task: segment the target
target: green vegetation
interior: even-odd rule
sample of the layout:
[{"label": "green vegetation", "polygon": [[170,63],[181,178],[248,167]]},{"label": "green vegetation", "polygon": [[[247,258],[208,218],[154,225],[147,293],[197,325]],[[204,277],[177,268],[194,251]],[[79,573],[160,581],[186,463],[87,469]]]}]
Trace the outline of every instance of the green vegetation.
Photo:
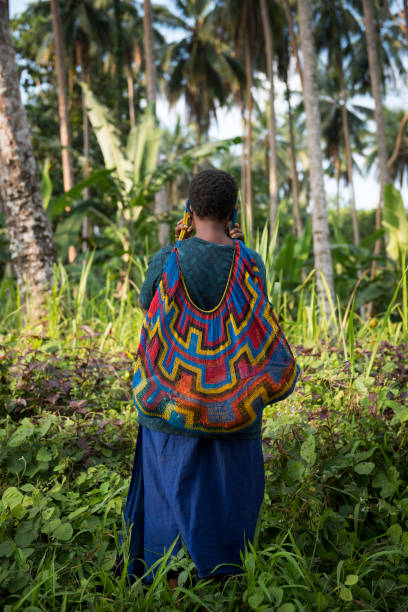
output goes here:
[{"label": "green vegetation", "polygon": [[361,322],[352,305],[342,317],[334,304],[332,320],[317,320],[317,300],[312,276],[300,292],[298,313],[291,309],[291,294],[281,293],[275,307],[302,366],[302,375],[296,394],[266,411],[263,436],[266,473],[266,495],[256,541],[243,557],[243,574],[223,582],[196,580],[193,564],[184,550],[168,566],[180,572],[179,587],[172,595],[167,585],[165,561],[157,562],[160,567],[153,585],[147,588],[140,580],[129,586],[124,575],[115,578],[112,570],[117,551],[137,429],[130,393],[132,354],[136,348],[141,317],[135,309],[136,290],[127,290],[129,277],[122,278],[122,292],[117,295],[117,280],[112,275],[98,285],[98,271],[90,259],[72,284],[61,266],[58,287],[50,298],[44,318],[48,321],[48,333],[21,326],[25,315],[15,305],[9,285],[2,284],[2,307],[13,314],[3,318],[0,355],[0,397],[5,409],[0,420],[2,489],[0,507],[0,593],[6,610],[209,610],[356,610],[405,610],[408,604],[407,439],[408,408],[407,327],[397,313],[408,312],[402,279],[385,315]]},{"label": "green vegetation", "polygon": [[[391,107],[392,98],[403,100],[408,30],[406,0],[332,0],[171,0],[168,7],[139,0],[30,1],[21,15],[13,15],[11,2],[0,0],[0,601],[5,612],[175,610],[303,612],[408,611],[408,268],[408,219],[402,196],[408,176],[408,109]],[[131,400],[132,364],[143,316],[136,303],[150,256],[172,239],[175,222],[181,217],[193,172],[213,165],[232,173],[240,187],[240,219],[247,245],[256,249],[265,260],[269,297],[303,371],[294,395],[265,411],[263,437],[267,489],[255,540],[242,556],[242,573],[225,581],[198,580],[187,551],[160,559],[154,584],[128,583],[125,569],[114,573],[117,552],[128,549],[123,517],[137,432],[136,413]],[[366,176],[376,169],[378,210],[363,210],[355,189],[356,172]],[[234,138],[214,142],[211,137],[214,118],[224,122],[229,110],[235,123]],[[327,207],[323,174],[338,188]],[[170,593],[166,571],[178,571],[178,587]],[[188,117],[185,122],[170,109],[179,100]],[[165,99],[172,121],[163,121]]]}]

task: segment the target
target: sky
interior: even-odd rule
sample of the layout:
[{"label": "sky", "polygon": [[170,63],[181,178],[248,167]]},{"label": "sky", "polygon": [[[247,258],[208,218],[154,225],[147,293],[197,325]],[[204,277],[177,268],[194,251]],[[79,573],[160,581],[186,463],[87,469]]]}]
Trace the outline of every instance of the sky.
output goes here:
[{"label": "sky", "polygon": [[[368,209],[376,208],[378,202],[379,192],[378,184],[376,179],[377,169],[375,168],[368,174],[361,176],[355,171],[354,176],[354,184],[357,208]],[[235,107],[231,110],[220,109],[217,115],[218,121],[212,123],[210,130],[210,136],[213,140],[241,136],[241,119],[239,109]],[[180,101],[169,113],[168,103],[162,98],[158,101],[157,110],[160,121],[170,128],[175,124],[178,114],[187,122],[185,105]],[[401,77],[396,89],[388,94],[385,102],[387,106],[393,109],[408,108],[408,88],[405,82]],[[277,115],[286,113],[286,105],[283,93],[283,84],[277,82],[276,87],[277,92],[276,111]],[[10,15],[12,16],[23,11],[28,4],[29,0],[9,0]],[[336,191],[335,181],[325,176],[325,185],[328,203],[334,199]],[[296,73],[292,69],[291,89],[300,91],[299,80]],[[348,202],[348,186],[341,185],[340,198]],[[406,208],[408,203],[408,185],[406,181],[402,189],[402,194]],[[358,101],[366,106],[373,105],[372,99],[368,96]],[[267,92],[257,92],[253,95],[261,95],[267,98]],[[364,161],[362,159],[357,161],[361,167]],[[405,63],[408,67],[408,57]]]}]

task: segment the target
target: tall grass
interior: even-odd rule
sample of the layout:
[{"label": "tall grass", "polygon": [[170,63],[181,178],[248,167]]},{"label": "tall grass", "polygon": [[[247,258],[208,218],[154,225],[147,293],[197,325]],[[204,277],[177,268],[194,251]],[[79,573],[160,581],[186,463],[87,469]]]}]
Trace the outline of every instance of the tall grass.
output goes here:
[{"label": "tall grass", "polygon": [[[322,338],[335,338],[345,346],[344,330],[348,328],[350,315],[354,324],[354,304],[363,278],[368,274],[369,270],[356,282],[346,308],[342,305],[339,296],[336,296],[336,303],[334,303],[324,275],[319,271],[325,291],[327,301],[330,307],[330,316],[319,300],[316,289],[316,270],[311,270],[305,280],[293,292],[299,295],[297,302],[291,294],[281,291],[282,279],[285,272],[282,268],[278,276],[274,264],[279,218],[278,214],[277,222],[270,240],[267,224],[261,233],[257,233],[253,242],[252,246],[261,256],[265,264],[269,299],[273,304],[276,312],[285,325],[289,325],[291,330],[296,334],[296,340],[303,343],[317,342]],[[383,339],[387,338],[395,342],[408,341],[408,267],[405,262],[405,252],[401,256],[401,270],[400,277],[390,303],[382,319],[384,323]],[[377,329],[373,333],[373,321],[365,321],[359,318],[359,331],[360,337],[377,336]],[[401,325],[391,323],[391,317],[395,314],[401,321]],[[396,300],[401,292],[400,305]],[[353,312],[349,311],[353,304]],[[289,267],[292,262],[286,262]]]},{"label": "tall grass", "polygon": [[[321,405],[334,406],[334,413],[350,414],[348,429],[341,429],[336,442],[329,417],[322,414],[322,438],[318,464],[303,452],[310,437],[318,437],[317,430],[309,425],[303,408],[287,405],[287,415],[267,421],[267,449],[280,449],[286,435],[282,453],[274,453],[267,485],[273,504],[266,506],[260,538],[258,525],[255,546],[249,546],[242,558],[242,574],[221,584],[210,581],[195,582],[193,561],[182,553],[170,560],[171,550],[157,563],[156,578],[149,589],[139,579],[129,586],[125,570],[118,579],[98,561],[91,571],[86,560],[59,563],[52,546],[32,571],[32,585],[21,595],[11,594],[6,611],[23,610],[164,610],[168,609],[205,610],[265,609],[293,612],[300,610],[352,610],[357,608],[349,597],[364,598],[365,610],[390,610],[386,599],[392,597],[396,610],[406,610],[406,594],[401,590],[401,604],[395,603],[399,595],[392,595],[390,588],[406,589],[406,583],[390,582],[389,592],[384,588],[402,550],[388,545],[378,552],[375,543],[386,539],[385,531],[390,526],[383,516],[389,501],[371,503],[367,531],[371,534],[373,520],[379,521],[375,539],[358,544],[358,537],[363,521],[360,498],[352,487],[358,477],[367,473],[356,470],[351,456],[360,444],[365,449],[366,440],[356,436],[372,437],[372,425],[381,422],[373,418],[368,424],[354,422],[353,403],[362,384],[362,398],[366,400],[369,378],[375,375],[375,360],[384,339],[395,344],[408,341],[407,269],[402,258],[401,275],[385,314],[365,321],[354,308],[360,285],[356,285],[346,306],[337,297],[328,315],[320,306],[316,290],[316,271],[312,271],[293,293],[282,291],[283,271],[277,272],[274,266],[274,250],[266,229],[256,237],[254,245],[265,261],[269,295],[290,343],[316,348],[322,355],[314,383],[303,382],[303,393],[293,403],[315,411],[315,393],[328,395]],[[143,316],[137,305],[139,290],[147,266],[146,257],[132,258],[123,273],[101,272],[92,254],[87,254],[76,276],[60,263],[55,270],[55,281],[44,309],[40,331],[28,325],[15,284],[8,279],[0,282],[0,344],[18,342],[20,347],[42,345],[45,351],[60,347],[77,351],[84,346],[94,346],[107,352],[135,351]],[[315,491],[323,471],[332,484],[323,484],[325,491],[338,495],[347,511],[354,519],[353,546],[343,559],[322,558],[320,538],[328,522],[333,521],[333,534],[337,533],[336,505],[320,506]],[[315,538],[301,550],[290,529],[284,530],[273,514],[283,499],[290,500],[300,516],[310,506],[310,521],[304,530]],[[383,435],[372,442],[373,453],[359,460],[364,469],[373,469],[373,454],[382,440],[389,457],[389,438]],[[328,462],[328,453],[349,430],[351,447]],[[179,571],[179,586],[171,595],[166,576],[168,569]],[[350,477],[345,486],[333,478],[333,472],[343,478],[343,462],[350,460]],[[342,368],[342,360],[349,363],[336,387],[330,385]],[[377,578],[384,571],[384,580],[380,583],[370,580],[369,574],[374,571]],[[100,542],[96,538],[92,545],[98,560]],[[100,522],[104,532],[106,513],[112,510],[107,504],[105,516]],[[388,389],[384,388],[384,401],[386,407]],[[295,476],[298,468],[304,469],[301,476]],[[314,355],[304,360],[313,364]],[[333,346],[339,352],[328,355]],[[382,458],[377,473],[382,474]]]},{"label": "tall grass", "polygon": [[[132,257],[123,273],[106,272],[103,281],[92,253],[88,253],[84,258],[79,275],[76,279],[60,262],[55,268],[55,280],[47,301],[41,322],[48,340],[57,343],[65,342],[75,348],[88,338],[97,341],[100,349],[135,350],[143,317],[138,305],[138,295],[147,266],[147,257]],[[334,342],[343,347],[344,357],[354,359],[354,341],[367,340],[374,342],[372,359],[367,365],[366,376],[370,374],[376,351],[383,340],[399,343],[408,340],[408,309],[407,268],[402,257],[401,276],[385,313],[375,319],[364,320],[354,311],[354,305],[359,289],[358,281],[346,307],[342,305],[339,298],[333,303],[326,281],[322,276],[330,307],[329,315],[319,302],[316,287],[316,271],[312,270],[304,281],[292,292],[282,290],[284,270],[277,272],[274,266],[274,251],[276,243],[276,231],[270,240],[266,226],[262,233],[257,234],[253,245],[265,261],[268,294],[276,313],[292,343],[310,345],[319,343],[323,340],[327,343]],[[15,283],[9,279],[3,279],[0,283],[0,336],[34,336],[37,328],[32,328],[20,303],[19,293]]]},{"label": "tall grass", "polygon": [[41,319],[36,319],[34,327],[27,318],[26,312],[20,305],[18,288],[8,280],[0,283],[0,329],[0,337],[20,337],[20,342],[25,338],[31,343],[36,334],[41,333],[43,341],[48,340],[57,345],[62,343],[74,349],[83,344],[88,339],[98,343],[100,349],[117,350],[131,350],[135,348],[143,316],[137,304],[139,288],[131,278],[135,267],[139,273],[142,262],[131,264],[122,276],[107,272],[103,281],[98,281],[97,266],[93,260],[93,254],[88,254],[84,259],[78,279],[68,273],[67,269],[60,263],[54,270],[54,282],[43,310]]}]

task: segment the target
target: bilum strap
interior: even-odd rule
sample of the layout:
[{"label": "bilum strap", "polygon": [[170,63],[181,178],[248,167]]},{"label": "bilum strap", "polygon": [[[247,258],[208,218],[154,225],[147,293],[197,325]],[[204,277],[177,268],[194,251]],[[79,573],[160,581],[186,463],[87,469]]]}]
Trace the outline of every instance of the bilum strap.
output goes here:
[{"label": "bilum strap", "polygon": [[[189,221],[191,209],[189,198],[186,203],[186,206],[183,219],[183,224],[187,226]],[[179,248],[181,243],[185,236],[186,231],[184,228],[180,233],[179,238],[177,242],[177,248]]]}]

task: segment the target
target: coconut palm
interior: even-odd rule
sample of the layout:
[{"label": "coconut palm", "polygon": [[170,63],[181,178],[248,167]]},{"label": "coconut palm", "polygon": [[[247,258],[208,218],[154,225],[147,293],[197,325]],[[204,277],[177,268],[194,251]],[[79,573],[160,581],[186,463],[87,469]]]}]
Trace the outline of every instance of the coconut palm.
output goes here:
[{"label": "coconut palm", "polygon": [[[354,244],[359,245],[359,231],[353,180],[353,168],[347,105],[348,98],[344,67],[344,58],[352,62],[354,58],[353,43],[355,39],[363,35],[360,25],[353,12],[342,0],[335,0],[331,2],[321,2],[318,7],[315,34],[317,49],[327,51],[327,59],[328,69],[332,71],[331,78],[335,78],[338,91],[340,92],[341,110],[340,117],[341,121],[337,126],[343,133],[346,153],[348,182],[350,187],[350,198],[353,227]],[[338,155],[336,166],[339,177],[340,160]]]},{"label": "coconut palm", "polygon": [[303,89],[303,72],[301,67],[292,14],[291,7],[288,0],[284,0],[283,3],[287,28],[283,40],[283,49],[287,52],[282,54],[285,60],[278,63],[279,69],[280,77],[285,84],[285,96],[288,110],[287,115],[288,124],[287,129],[289,138],[290,156],[290,167],[291,187],[293,203],[293,212],[295,232],[298,237],[302,236],[303,230],[303,225],[300,207],[300,188],[299,179],[296,161],[296,144],[294,124],[294,117],[292,107],[292,92],[289,83],[289,63],[291,54],[295,54],[296,66]]},{"label": "coconut palm", "polygon": [[261,6],[262,22],[265,41],[266,55],[266,65],[269,84],[269,127],[268,131],[269,141],[269,154],[270,158],[269,165],[269,195],[270,199],[269,206],[269,223],[271,235],[272,235],[276,221],[278,201],[278,184],[277,161],[276,132],[274,78],[274,63],[275,47],[270,20],[270,16],[266,0],[260,0]]},{"label": "coconut palm", "polygon": [[[186,153],[194,147],[195,139],[195,131],[191,125],[187,126],[183,125],[180,116],[178,116],[174,127],[163,129],[161,141],[161,150],[164,157],[168,163],[172,163],[176,159]],[[166,192],[168,200],[172,202],[174,206],[182,202],[188,190],[189,183],[192,176],[192,171],[191,174],[186,173],[182,173],[168,181],[166,184]]]},{"label": "coconut palm", "polygon": [[[339,188],[340,179],[344,178],[345,182],[351,187],[350,191],[354,194],[354,189],[350,183],[350,175],[352,180],[350,167],[356,167],[352,157],[351,143],[355,152],[362,154],[364,147],[363,138],[366,132],[366,124],[372,117],[372,111],[367,107],[357,104],[349,99],[346,107],[344,103],[344,96],[339,83],[338,73],[335,69],[329,72],[322,71],[319,76],[320,93],[320,110],[322,118],[322,134],[325,145],[324,155],[332,164],[333,172]],[[354,242],[357,246],[359,239],[358,226],[353,214],[353,209],[351,206]],[[343,129],[346,123],[347,129]]]},{"label": "coconut palm", "polygon": [[[91,84],[91,75],[95,68],[102,66],[102,59],[108,51],[113,55],[112,49],[116,50],[114,42],[122,37],[116,34],[112,43],[112,31],[116,33],[114,20],[108,9],[110,4],[107,0],[97,4],[94,0],[68,0],[58,6],[62,24],[63,43],[71,80],[78,77],[79,68],[79,78],[89,85]],[[90,137],[89,124],[83,89],[81,90],[82,104],[83,170],[85,177],[89,176],[90,170]],[[54,27],[54,36],[44,36],[38,54],[39,61],[44,62],[49,61],[54,45],[55,31]],[[86,216],[83,221],[82,234],[84,239],[83,248],[87,248],[87,243],[90,233],[89,221]],[[31,8],[43,16],[44,6],[49,6],[49,2],[39,2]],[[119,109],[121,96],[116,90],[116,108]],[[117,84],[118,79],[117,72],[122,70],[121,65],[117,70],[115,62],[115,79]],[[85,189],[84,194],[85,199],[89,197],[89,190]],[[117,116],[121,111],[117,109]]]},{"label": "coconut palm", "polygon": [[171,104],[175,103],[180,97],[184,96],[190,119],[196,125],[196,141],[198,145],[208,130],[211,117],[216,118],[217,104],[222,105],[226,103],[231,84],[236,78],[237,68],[226,44],[214,37],[214,15],[212,11],[212,2],[208,0],[180,0],[177,4],[184,13],[179,22],[186,35],[181,40],[170,45],[166,57],[165,71],[167,72],[166,83],[166,91]]},{"label": "coconut palm", "polygon": [[21,295],[23,302],[27,296],[26,289],[39,298],[50,286],[53,275],[53,265],[56,259],[56,253],[49,221],[43,206],[39,180],[30,140],[29,127],[21,99],[19,87],[19,78],[8,23],[7,0],[0,0],[0,38],[2,42],[0,46],[0,190],[10,243],[11,258],[17,277]]},{"label": "coconut palm", "polygon": [[[406,127],[408,120],[408,113],[403,110],[394,110],[384,107],[384,122],[386,143],[387,163],[389,173],[393,182],[398,181],[401,188],[408,177],[408,137]],[[370,170],[376,165],[378,158],[377,140],[373,137],[369,143],[369,150],[366,159],[366,169]]]},{"label": "coconut palm", "polygon": [[277,2],[269,0],[261,0],[261,8],[265,47],[266,71],[269,83],[269,145],[270,155],[269,178],[270,208],[270,230],[272,234],[277,212],[278,188],[277,161],[276,132],[274,81],[274,67],[275,57],[278,57],[278,74],[281,78],[287,72],[289,63],[288,42],[288,36],[286,30],[286,23],[284,10]]},{"label": "coconut palm", "polygon": [[[375,103],[375,114],[377,147],[379,170],[380,190],[380,194],[376,217],[376,228],[380,230],[381,224],[381,212],[383,203],[384,187],[386,184],[391,183],[391,176],[387,164],[388,159],[387,155],[384,116],[382,104],[381,85],[381,76],[375,29],[374,14],[374,8],[372,0],[363,0],[362,4],[364,16],[366,32],[367,49],[371,87],[372,93]],[[375,254],[380,253],[380,241],[377,241],[375,247]]]},{"label": "coconut palm", "polygon": [[[58,4],[58,12],[54,7],[53,12],[58,17],[64,57],[63,68],[69,68],[68,73],[71,79],[77,75],[77,67],[80,72],[80,78],[89,85],[91,81],[92,68],[96,58],[100,58],[109,47],[110,25],[109,15],[102,7],[96,8],[93,0],[69,0],[62,4]],[[50,62],[54,50],[55,32],[55,27],[50,31],[47,11],[51,10],[51,2],[41,1],[31,5],[27,10],[40,18],[37,24],[37,36],[40,41],[36,54],[36,59],[41,65]],[[84,99],[82,95],[83,141],[84,174],[89,176],[89,129]],[[62,83],[62,90],[58,84],[59,97],[64,98],[65,75]],[[64,106],[67,113],[66,86]],[[60,85],[61,78],[57,81]]]},{"label": "coconut palm", "polygon": [[[298,0],[299,27],[303,62],[304,100],[306,115],[307,141],[310,169],[311,194],[313,202],[312,223],[315,266],[325,277],[330,293],[334,298],[333,272],[329,238],[329,232],[323,173],[323,160],[321,146],[321,126],[318,102],[317,73],[317,61],[313,35],[313,20],[312,9],[310,0]],[[325,305],[326,312],[330,312],[330,306],[323,282],[319,274],[317,280],[319,294]]]},{"label": "coconut palm", "polygon": [[[153,36],[152,13],[150,0],[144,0],[144,16],[143,20],[144,28],[144,44],[146,73],[147,95],[147,101],[155,106],[156,101],[157,87],[155,60],[153,50]],[[155,214],[160,218],[168,213],[169,205],[164,187],[155,194]],[[168,223],[161,221],[158,225],[158,238],[160,246],[168,245],[170,233]]]},{"label": "coconut palm", "polygon": [[[270,132],[269,128],[270,124],[269,104],[268,102],[265,109],[259,109],[254,113],[253,128],[253,139],[258,145],[254,147],[253,158],[253,170],[257,175],[261,175],[263,181],[267,184],[269,180],[270,164],[269,146]],[[279,200],[283,195],[284,190],[286,198],[286,189],[288,173],[289,146],[288,137],[285,124],[276,128],[276,146],[277,154],[276,158],[277,180],[279,187]],[[270,210],[268,206],[268,218]]]},{"label": "coconut palm", "polygon": [[283,5],[284,9],[289,32],[290,44],[292,48],[292,51],[295,57],[297,71],[301,82],[302,88],[303,90],[303,73],[300,61],[299,53],[293,18],[292,12],[292,8],[289,0],[283,0]]},{"label": "coconut palm", "polygon": [[[395,13],[391,9],[389,0],[384,0],[384,7],[388,15],[403,35],[405,39],[405,44],[408,51],[408,0],[403,0],[403,8]],[[407,85],[408,83],[408,72],[407,74]]]},{"label": "coconut palm", "polygon": [[[163,65],[166,46],[166,39],[160,31],[160,26],[167,28],[175,28],[180,27],[179,19],[163,5],[154,5],[149,8],[145,18],[145,13],[140,11],[140,6],[124,0],[121,5],[121,26],[123,57],[124,66],[126,73],[128,94],[130,127],[134,127],[136,123],[134,94],[135,90],[134,70],[140,77],[136,83],[138,97],[153,101],[151,77],[152,71],[151,66],[153,61],[153,72],[155,79],[155,90],[157,94],[159,80],[163,77]],[[151,33],[149,41],[149,58],[145,52],[145,25],[146,19],[151,22]],[[144,78],[141,74],[144,69]]]},{"label": "coconut palm", "polygon": [[293,213],[295,224],[296,234],[299,238],[303,232],[303,225],[300,207],[300,190],[299,179],[296,160],[296,149],[294,123],[294,119],[291,102],[291,94],[286,71],[285,84],[285,94],[288,110],[287,116],[288,122],[289,145],[290,155],[290,173],[293,203]]},{"label": "coconut palm", "polygon": [[58,106],[60,125],[60,134],[63,178],[64,190],[67,191],[71,189],[74,182],[71,153],[71,138],[69,124],[66,82],[65,57],[64,45],[58,4],[58,0],[50,0],[55,48],[55,53],[56,71],[58,87]]},{"label": "coconut palm", "polygon": [[[253,220],[252,189],[252,124],[254,71],[260,57],[265,58],[265,45],[263,36],[265,19],[263,23],[261,8],[259,1],[253,2],[249,0],[227,0],[219,6],[217,18],[223,31],[229,35],[229,43],[234,49],[234,53],[241,61],[245,68],[245,77],[246,91],[245,98],[246,118],[246,147],[245,198],[246,223],[249,231],[252,232]],[[273,119],[271,125],[273,130]],[[263,70],[265,65],[263,60]]]},{"label": "coconut palm", "polygon": [[143,4],[144,8],[144,17],[143,21],[144,27],[144,42],[145,56],[146,74],[147,96],[147,101],[155,104],[157,91],[156,73],[153,49],[153,36],[152,13],[150,0],[144,0]]},{"label": "coconut palm", "polygon": [[[63,30],[67,48],[71,54],[71,65],[76,73],[76,67],[79,66],[82,80],[89,86],[91,82],[91,54],[94,59],[102,54],[108,47],[110,24],[108,15],[103,9],[97,8],[92,0],[68,0],[63,6],[64,25]],[[82,113],[84,174],[87,178],[90,173],[90,136],[88,116],[83,89],[81,93],[82,101]],[[88,240],[91,234],[91,230],[88,217],[84,217],[82,226],[83,250],[88,247]],[[86,200],[89,196],[89,190],[85,189],[84,194]]]}]

